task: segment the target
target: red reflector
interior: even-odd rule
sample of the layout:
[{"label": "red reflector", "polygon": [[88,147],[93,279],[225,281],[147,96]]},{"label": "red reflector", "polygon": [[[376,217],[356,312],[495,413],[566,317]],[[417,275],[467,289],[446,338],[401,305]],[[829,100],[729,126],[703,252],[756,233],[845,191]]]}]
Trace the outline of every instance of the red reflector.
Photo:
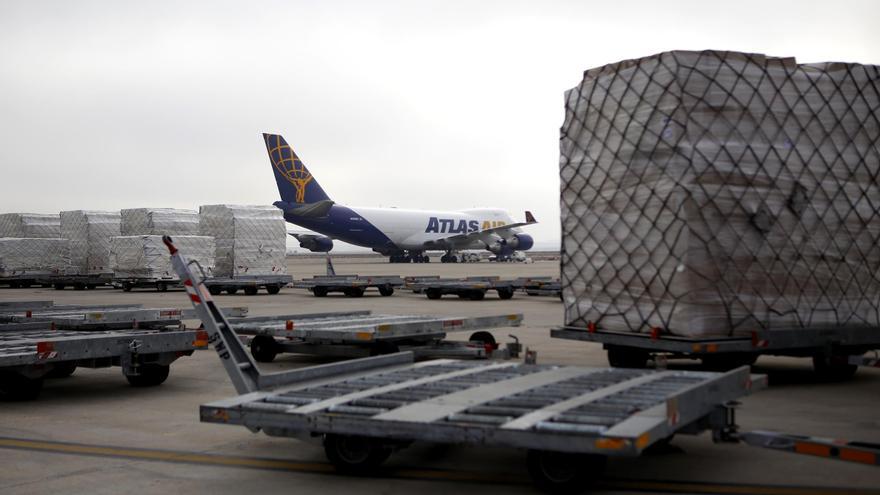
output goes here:
[{"label": "red reflector", "polygon": [[589,333],[595,333],[596,329],[596,325],[595,322],[591,321],[589,321],[587,325],[587,329]]},{"label": "red reflector", "polygon": [[26,313],[26,318],[31,318],[32,316],[32,312],[31,310],[27,310]]},{"label": "red reflector", "polygon": [[288,332],[289,331],[293,330],[294,326],[294,324],[292,320],[287,320],[285,324],[285,328]]},{"label": "red reflector", "polygon": [[199,340],[203,340],[207,341],[209,337],[207,331],[204,330],[200,330],[196,332],[196,339]]},{"label": "red reflector", "polygon": [[757,347],[759,340],[758,335],[756,331],[752,331],[751,334],[751,342],[753,347]]},{"label": "red reflector", "polygon": [[52,342],[39,342],[37,345],[37,352],[40,353],[44,353],[53,352],[55,348],[54,347],[54,343]]},{"label": "red reflector", "polygon": [[661,333],[661,329],[658,327],[653,327],[651,330],[650,336],[652,340],[656,340],[660,338]]}]

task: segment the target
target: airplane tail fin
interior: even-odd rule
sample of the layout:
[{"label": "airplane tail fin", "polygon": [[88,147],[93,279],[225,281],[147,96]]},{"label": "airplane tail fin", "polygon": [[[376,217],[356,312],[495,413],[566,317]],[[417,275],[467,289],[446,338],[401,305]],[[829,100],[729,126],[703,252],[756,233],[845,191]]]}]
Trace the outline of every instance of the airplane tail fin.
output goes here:
[{"label": "airplane tail fin", "polygon": [[526,223],[528,224],[532,224],[537,223],[536,219],[535,218],[531,212],[527,210],[525,213]]},{"label": "airplane tail fin", "polygon": [[281,198],[285,202],[293,205],[300,204],[309,204],[329,200],[328,196],[321,187],[282,136],[264,133],[263,135]]}]

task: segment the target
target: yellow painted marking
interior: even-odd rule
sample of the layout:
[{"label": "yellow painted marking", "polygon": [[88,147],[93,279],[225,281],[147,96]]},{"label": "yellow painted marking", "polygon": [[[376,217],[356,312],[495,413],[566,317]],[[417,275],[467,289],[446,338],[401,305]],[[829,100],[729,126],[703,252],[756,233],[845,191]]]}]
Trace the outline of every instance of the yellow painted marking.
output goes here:
[{"label": "yellow painted marking", "polygon": [[[335,469],[330,463],[292,461],[288,460],[234,456],[219,454],[204,454],[192,452],[119,447],[0,437],[0,448],[15,449],[64,454],[124,458],[141,461],[150,461],[197,464],[206,466],[289,471],[316,474],[334,473]],[[602,479],[596,488],[650,492],[717,494],[796,495],[864,495],[880,493],[875,490],[860,490],[856,489],[737,484],[692,482],[683,481]],[[433,469],[404,468],[380,470],[382,477],[423,480],[471,482],[511,485],[521,485],[529,482],[525,477],[509,473],[490,473]]]},{"label": "yellow painted marking", "polygon": [[356,332],[356,334],[355,335],[357,339],[362,340],[372,340],[373,335],[369,332]]}]

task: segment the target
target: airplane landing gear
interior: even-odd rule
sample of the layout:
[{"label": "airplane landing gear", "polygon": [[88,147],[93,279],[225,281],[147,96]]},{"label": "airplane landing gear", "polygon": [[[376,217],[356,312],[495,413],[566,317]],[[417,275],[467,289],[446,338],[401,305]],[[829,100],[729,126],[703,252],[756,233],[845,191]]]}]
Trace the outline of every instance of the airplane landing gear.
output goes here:
[{"label": "airplane landing gear", "polygon": [[441,256],[441,263],[457,263],[459,260],[458,256],[454,254],[450,251],[445,254],[446,255]]},{"label": "airplane landing gear", "polygon": [[426,263],[430,262],[430,258],[426,255],[420,252],[415,252],[409,253],[406,252],[402,253],[396,254],[389,256],[389,263]]}]

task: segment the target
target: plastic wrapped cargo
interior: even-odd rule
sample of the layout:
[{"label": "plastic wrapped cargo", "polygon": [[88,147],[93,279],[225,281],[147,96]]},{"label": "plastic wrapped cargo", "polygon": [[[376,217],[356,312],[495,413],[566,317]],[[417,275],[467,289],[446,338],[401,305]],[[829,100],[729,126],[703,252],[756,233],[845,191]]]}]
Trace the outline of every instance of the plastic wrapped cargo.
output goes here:
[{"label": "plastic wrapped cargo", "polygon": [[[140,235],[138,236],[119,236],[110,238],[110,263],[116,279],[168,279],[177,280],[178,278],[171,265],[171,259],[167,248],[162,241],[162,235]],[[185,253],[188,261],[197,261],[206,276],[213,275],[215,246],[213,237],[180,235],[173,238],[177,247]]]},{"label": "plastic wrapped cargo", "polygon": [[110,238],[121,234],[120,227],[120,212],[76,210],[74,211],[64,211],[60,212],[62,237],[70,241],[70,262],[66,275],[91,275],[110,274],[112,270],[109,263]]},{"label": "plastic wrapped cargo", "polygon": [[63,274],[69,262],[69,243],[66,239],[54,238],[0,238],[0,278],[14,278],[51,276]]},{"label": "plastic wrapped cargo", "polygon": [[61,238],[60,229],[60,218],[58,214],[9,213],[0,214],[0,237],[29,238]]},{"label": "plastic wrapped cargo", "polygon": [[174,236],[187,235],[199,235],[199,214],[193,210],[189,210],[165,208],[135,208],[121,210],[120,214],[121,220],[121,236],[150,235],[170,235]]},{"label": "plastic wrapped cargo", "polygon": [[276,275],[286,275],[285,255],[286,251],[286,227],[281,210],[271,206],[205,205],[200,207],[200,235],[215,237],[216,249],[214,276],[221,277]]},{"label": "plastic wrapped cargo", "polygon": [[566,93],[566,116],[561,132],[562,277],[566,324],[577,327],[593,325],[609,331],[648,332],[653,329],[685,337],[747,335],[754,330],[880,325],[880,171],[880,71],[877,66],[837,63],[798,65],[794,59],[742,53],[674,51],[588,70],[579,86]]}]

